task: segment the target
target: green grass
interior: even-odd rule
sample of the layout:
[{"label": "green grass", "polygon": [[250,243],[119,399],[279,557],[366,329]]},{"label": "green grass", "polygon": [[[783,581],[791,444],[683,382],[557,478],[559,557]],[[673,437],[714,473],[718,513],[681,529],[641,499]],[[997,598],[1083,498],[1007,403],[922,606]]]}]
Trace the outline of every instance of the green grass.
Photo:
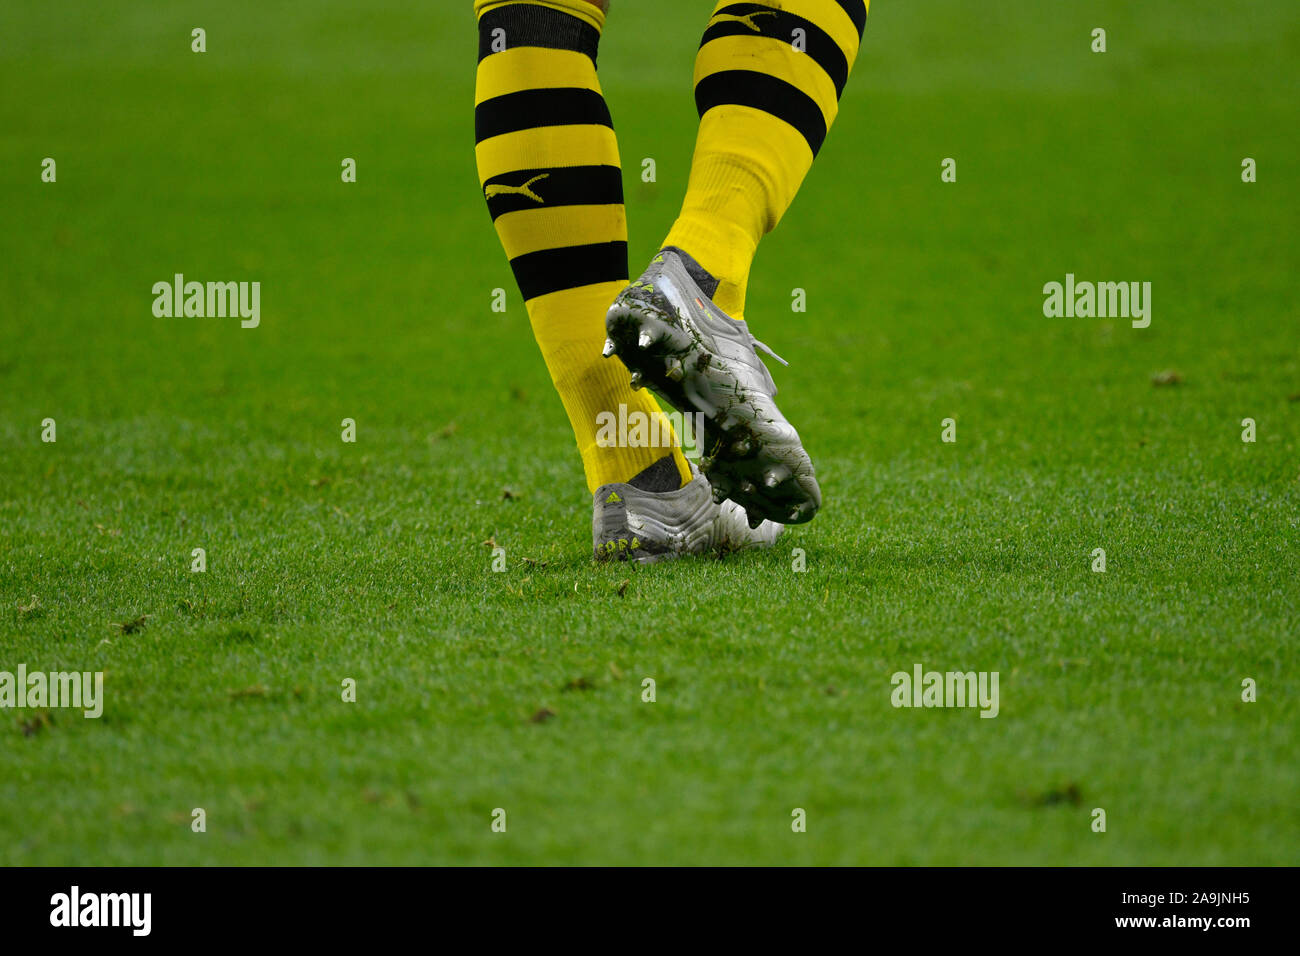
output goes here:
[{"label": "green grass", "polygon": [[[1283,864],[1300,858],[1297,632],[1300,627],[1300,312],[1296,306],[1300,21],[1288,3],[876,4],[839,119],[796,205],[759,253],[747,313],[758,334],[793,363],[778,373],[784,409],[813,451],[828,505],[770,552],[644,568],[592,566],[583,473],[476,186],[472,147],[474,28],[468,3],[262,3],[4,5],[0,10],[0,312],[0,669],[106,671],[105,716],[0,711],[0,860],[7,864],[482,863],[876,863]],[[681,201],[695,129],[689,77],[706,4],[616,0],[600,58],[625,162],[634,267],[655,250]],[[263,323],[152,317],[150,285],[179,271],[196,279],[260,279]],[[1000,672],[1001,714],[891,708],[890,674],[913,667]],[[1043,317],[1042,284],[1064,277],[1153,282],[1153,323]],[[489,537],[508,549],[508,571],[490,573]],[[1108,53],[1088,52],[1092,27],[1108,28]],[[657,158],[658,184],[638,181],[643,156]],[[208,53],[189,53],[191,27],[207,29]],[[357,184],[338,181],[342,157],[358,159]],[[489,311],[495,287],[511,289],[507,313]],[[38,181],[44,156],[57,158],[58,183]],[[1240,182],[1242,157],[1258,160],[1259,182]],[[939,182],[945,156],[958,159],[957,184]],[[489,832],[494,807],[508,810],[508,833]],[[343,417],[359,423],[356,445],[339,441]],[[188,571],[194,547],[207,549],[207,573]],[[39,441],[43,418],[57,419],[57,444]],[[808,810],[808,832],[791,833],[792,808]],[[208,833],[190,832],[193,807],[207,810]],[[808,312],[790,313],[793,288],[807,289]],[[1242,678],[1258,681],[1258,702],[1240,702]],[[1091,832],[1092,808],[1107,809],[1108,832]],[[658,681],[657,702],[641,703],[642,678]],[[1242,418],[1258,422],[1258,442],[1240,441]],[[1107,573],[1090,572],[1093,548],[1107,550]],[[946,417],[957,419],[958,442],[939,441]],[[128,635],[112,625],[144,616],[146,627]]]}]

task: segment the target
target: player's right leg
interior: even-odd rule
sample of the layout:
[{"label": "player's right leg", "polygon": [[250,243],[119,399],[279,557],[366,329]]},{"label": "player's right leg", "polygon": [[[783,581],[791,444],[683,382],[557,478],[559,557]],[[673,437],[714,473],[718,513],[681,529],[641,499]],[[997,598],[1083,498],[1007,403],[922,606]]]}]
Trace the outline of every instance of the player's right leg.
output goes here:
[{"label": "player's right leg", "polygon": [[751,517],[795,523],[811,519],[822,500],[811,462],[797,434],[774,404],[775,387],[743,319],[746,282],[759,239],[779,222],[812,164],[838,109],[838,99],[856,56],[866,14],[865,0],[784,0],[768,2],[719,1],[706,29],[695,62],[695,96],[701,119],[686,199],[663,248],[640,278],[622,292],[607,316],[607,354],[617,354],[631,371],[634,385],[646,385],[684,411],[704,412],[710,457],[703,464],[716,494],[742,504]]}]

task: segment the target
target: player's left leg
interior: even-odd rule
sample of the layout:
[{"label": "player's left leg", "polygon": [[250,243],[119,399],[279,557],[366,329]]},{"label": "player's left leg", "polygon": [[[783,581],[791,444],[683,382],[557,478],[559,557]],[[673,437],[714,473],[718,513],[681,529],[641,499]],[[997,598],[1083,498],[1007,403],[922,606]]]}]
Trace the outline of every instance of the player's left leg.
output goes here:
[{"label": "player's left leg", "polygon": [[[618,149],[610,115],[600,90],[595,64],[604,15],[602,5],[583,0],[475,0],[479,31],[475,118],[477,167],[487,204],[525,303],[534,334],[575,433],[590,491],[608,483],[633,481],[651,491],[675,490],[693,478],[673,431],[651,394],[630,389],[626,370],[601,360],[605,310],[627,280],[627,235]],[[637,446],[626,440],[609,443],[603,412],[625,421],[655,421],[646,433],[660,436],[659,445]]]},{"label": "player's left leg", "polygon": [[[782,528],[767,521],[752,528],[742,508],[715,503],[707,479],[687,465],[671,426],[649,393],[630,389],[626,369],[601,359],[605,310],[627,280],[626,227],[617,147],[609,115],[597,81],[595,62],[603,15],[602,6],[585,0],[477,0],[480,40],[476,85],[476,158],[486,200],[527,307],[531,325],[577,437],[593,499],[593,549],[596,557],[653,561],[682,554],[770,545]],[[654,422],[640,432],[661,437],[657,445],[637,445],[629,434],[609,443],[600,419],[605,414],[623,422]]]}]

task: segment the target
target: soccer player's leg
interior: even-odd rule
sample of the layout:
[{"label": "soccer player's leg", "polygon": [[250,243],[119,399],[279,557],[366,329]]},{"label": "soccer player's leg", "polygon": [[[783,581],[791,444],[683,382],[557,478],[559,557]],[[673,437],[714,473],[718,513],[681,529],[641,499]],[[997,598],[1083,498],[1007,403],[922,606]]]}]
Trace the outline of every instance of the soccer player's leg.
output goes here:
[{"label": "soccer player's leg", "polygon": [[633,384],[644,384],[680,408],[705,414],[709,455],[704,464],[716,494],[743,504],[752,521],[765,518],[792,523],[810,520],[822,500],[810,460],[797,434],[774,404],[775,385],[754,348],[768,351],[753,337],[743,319],[747,278],[760,238],[777,225],[810,168],[837,113],[839,97],[857,53],[866,14],[865,0],[782,0],[778,3],[735,3],[724,0],[716,6],[703,37],[695,65],[695,96],[701,119],[686,198],[663,247],[642,276],[622,292],[607,316],[607,354],[617,354],[632,371]]},{"label": "soccer player's leg", "polygon": [[[705,548],[717,537],[713,525],[720,515],[705,478],[692,472],[671,426],[650,393],[630,389],[626,369],[601,360],[605,309],[628,279],[625,217],[618,152],[610,116],[598,84],[595,63],[604,14],[588,0],[478,0],[479,58],[476,76],[476,159],[486,201],[527,308],[532,329],[573,428],[596,507],[592,544],[598,557],[612,556],[642,558]],[[610,421],[656,421],[645,433],[661,436],[658,446],[635,443],[630,435],[610,437]],[[611,495],[628,505],[617,509]]]}]

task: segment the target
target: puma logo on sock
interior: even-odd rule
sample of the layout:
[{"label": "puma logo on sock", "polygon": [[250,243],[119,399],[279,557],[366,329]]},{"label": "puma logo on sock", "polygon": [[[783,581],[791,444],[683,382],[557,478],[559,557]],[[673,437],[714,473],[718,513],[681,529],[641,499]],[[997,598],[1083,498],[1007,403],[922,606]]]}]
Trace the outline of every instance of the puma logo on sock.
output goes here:
[{"label": "puma logo on sock", "polygon": [[747,14],[730,14],[722,13],[715,15],[714,21],[734,21],[742,23],[756,33],[761,32],[759,26],[753,22],[753,17],[765,15],[776,15],[776,11],[757,11]]},{"label": "puma logo on sock", "polygon": [[531,178],[521,185],[517,186],[512,186],[504,184],[491,184],[485,187],[485,198],[490,199],[503,195],[521,195],[540,203],[545,203],[544,199],[531,190],[532,184],[548,177],[550,173],[543,173]]}]

